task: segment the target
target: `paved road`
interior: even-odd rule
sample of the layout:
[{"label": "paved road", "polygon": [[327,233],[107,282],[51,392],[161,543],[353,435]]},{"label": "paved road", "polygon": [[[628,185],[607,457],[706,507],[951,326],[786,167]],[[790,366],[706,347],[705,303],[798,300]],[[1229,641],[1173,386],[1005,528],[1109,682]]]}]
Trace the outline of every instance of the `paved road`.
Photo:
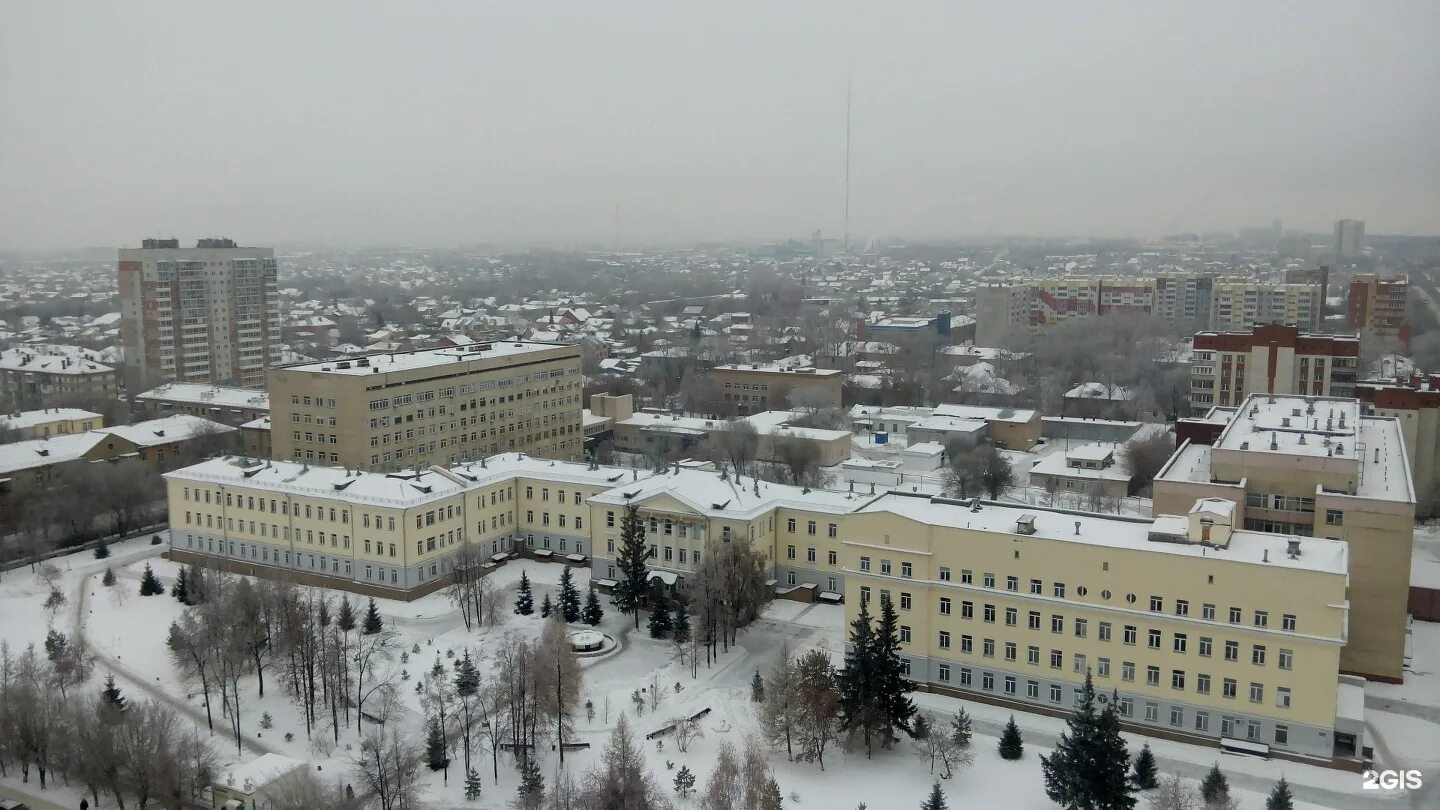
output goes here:
[{"label": "paved road", "polygon": [[23,801],[32,810],[74,810],[74,807],[57,804],[32,793],[5,786],[0,786],[0,798]]}]

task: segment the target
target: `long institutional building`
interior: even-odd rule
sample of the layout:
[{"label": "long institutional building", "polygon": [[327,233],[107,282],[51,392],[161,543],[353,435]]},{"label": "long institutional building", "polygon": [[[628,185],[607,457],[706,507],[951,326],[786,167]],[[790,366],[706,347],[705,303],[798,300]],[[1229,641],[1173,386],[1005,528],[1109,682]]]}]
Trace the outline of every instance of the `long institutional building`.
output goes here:
[{"label": "long institutional building", "polygon": [[1125,722],[1145,733],[1303,758],[1351,760],[1364,746],[1364,680],[1344,673],[1401,678],[1413,492],[1395,419],[1362,417],[1352,401],[1254,396],[1226,420],[1218,414],[1193,429],[1213,431],[1206,444],[1186,441],[1156,484],[1156,516],[1149,520],[882,491],[814,491],[728,475],[705,464],[676,464],[657,474],[508,452],[461,464],[376,472],[295,462],[219,457],[167,475],[174,559],[408,600],[445,585],[452,555],[472,543],[497,566],[514,554],[587,566],[602,589],[616,579],[615,552],[627,507],[636,507],[650,548],[652,576],[680,589],[718,542],[750,542],[771,560],[778,598],[845,602],[848,621],[863,601],[888,596],[897,606],[904,659],[911,677],[925,688],[1040,712],[1068,712],[1088,669],[1106,693],[1117,690]]},{"label": "long institutional building", "polygon": [[1318,331],[1323,314],[1325,287],[1322,283],[1277,283],[1175,270],[1148,277],[1068,276],[1026,279],[980,285],[974,294],[978,345],[1002,346],[1014,330],[1039,331],[1058,322],[1114,314],[1140,314],[1221,331],[1248,329],[1256,324],[1279,323],[1297,327],[1307,332]]},{"label": "long institutional building", "polygon": [[458,347],[373,355],[347,360],[307,363],[271,369],[269,380],[272,454],[275,458],[373,471],[394,471],[470,461],[508,450],[554,458],[577,459],[583,455],[581,358],[579,346],[517,341],[496,341]]}]

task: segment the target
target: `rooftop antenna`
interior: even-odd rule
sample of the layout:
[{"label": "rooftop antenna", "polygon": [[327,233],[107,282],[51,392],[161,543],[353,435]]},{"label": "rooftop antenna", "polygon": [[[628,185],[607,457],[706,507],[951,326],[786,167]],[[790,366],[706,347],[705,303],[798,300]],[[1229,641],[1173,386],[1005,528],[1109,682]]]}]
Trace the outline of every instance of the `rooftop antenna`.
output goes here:
[{"label": "rooftop antenna", "polygon": [[851,121],[852,103],[853,65],[847,63],[846,104],[846,121],[844,207],[844,228],[842,249],[848,252],[850,247],[850,187],[851,165]]}]

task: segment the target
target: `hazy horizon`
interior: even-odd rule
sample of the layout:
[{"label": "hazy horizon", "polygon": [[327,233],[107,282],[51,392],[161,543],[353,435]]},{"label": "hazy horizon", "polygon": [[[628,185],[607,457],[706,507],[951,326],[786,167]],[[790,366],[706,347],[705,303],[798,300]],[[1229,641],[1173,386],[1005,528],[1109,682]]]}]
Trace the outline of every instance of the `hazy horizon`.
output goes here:
[{"label": "hazy horizon", "polygon": [[692,243],[842,235],[847,74],[853,83],[851,237],[955,238],[988,234],[1130,236],[1237,229],[1283,219],[1287,228],[1325,233],[1338,218],[1363,219],[1369,233],[1440,235],[1440,3],[1038,3],[1017,7],[957,3],[889,8],[843,3],[685,5],[544,3],[251,3],[240,6],[145,2],[114,6],[9,2],[0,17],[0,250],[137,244],[143,236],[229,235],[246,244]]}]

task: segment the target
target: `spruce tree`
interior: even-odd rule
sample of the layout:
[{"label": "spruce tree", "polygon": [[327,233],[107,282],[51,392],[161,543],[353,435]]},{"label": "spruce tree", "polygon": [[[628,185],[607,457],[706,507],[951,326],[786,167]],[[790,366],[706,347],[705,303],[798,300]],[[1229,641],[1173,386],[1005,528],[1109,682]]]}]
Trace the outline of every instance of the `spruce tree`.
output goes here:
[{"label": "spruce tree", "polygon": [[366,635],[371,635],[379,633],[383,628],[382,618],[378,610],[378,605],[372,596],[368,601],[365,617],[363,623],[362,633]]},{"label": "spruce tree", "polygon": [[911,722],[917,710],[908,694],[915,689],[915,684],[904,677],[900,648],[898,617],[891,599],[882,592],[880,603],[881,612],[874,636],[874,651],[877,679],[877,696],[883,715],[883,731],[885,740],[894,739],[893,730],[899,730],[911,734]]},{"label": "spruce tree", "polygon": [[566,623],[575,623],[581,620],[581,605],[579,593],[573,582],[573,574],[571,569],[567,564],[562,572],[560,581],[559,607]]},{"label": "spruce tree", "polygon": [[675,778],[674,783],[675,792],[682,798],[687,798],[694,790],[696,778],[687,766],[682,765]]},{"label": "spruce tree", "polygon": [[1200,789],[1202,797],[1207,806],[1222,805],[1229,802],[1229,790],[1228,781],[1216,762],[1201,782]]},{"label": "spruce tree", "polygon": [[1119,725],[1113,701],[1109,702],[1104,710],[1097,712],[1092,678],[1088,670],[1080,702],[1050,756],[1040,756],[1047,797],[1065,807],[1082,807],[1097,810],[1131,810],[1136,803],[1128,777],[1130,761],[1123,739],[1119,735]]},{"label": "spruce tree", "polygon": [[515,605],[514,612],[519,615],[531,615],[534,611],[531,585],[526,572],[522,570],[521,578],[519,583]]},{"label": "spruce tree", "polygon": [[113,586],[116,581],[116,576],[112,568],[107,567],[103,576],[102,577],[102,585],[107,586]]},{"label": "spruce tree", "polygon": [[758,810],[783,810],[783,797],[778,783],[772,775],[766,781],[761,790],[759,798]]},{"label": "spruce tree", "polygon": [[188,568],[183,566],[179,570],[171,589],[170,594],[178,601],[182,603],[186,603],[188,599],[187,590]]},{"label": "spruce tree", "polygon": [[648,621],[648,626],[651,637],[657,639],[665,638],[671,628],[671,619],[669,609],[669,601],[666,591],[666,586],[662,583],[656,587],[651,602],[650,617]]},{"label": "spruce tree", "polygon": [[1294,805],[1293,798],[1286,779],[1282,776],[1271,791],[1266,800],[1266,810],[1293,810]]},{"label": "spruce tree", "polygon": [[603,618],[603,610],[594,587],[592,585],[588,591],[582,613],[582,619],[585,624],[592,626],[598,626]]},{"label": "spruce tree", "polygon": [[467,773],[464,785],[464,792],[465,798],[469,801],[474,801],[480,798],[482,791],[482,784],[478,772],[471,768]]},{"label": "spruce tree", "polygon": [[108,544],[104,538],[97,540],[94,550],[94,559],[107,559],[110,555],[110,551],[108,547]]},{"label": "spruce tree", "polygon": [[671,626],[672,638],[678,643],[683,643],[689,641],[691,629],[689,617],[684,599],[676,599],[674,603],[675,606],[671,616]]},{"label": "spruce tree", "polygon": [[534,756],[523,756],[520,765],[521,778],[518,790],[521,807],[538,807],[543,798],[544,788],[543,776]]},{"label": "spruce tree", "polygon": [[542,618],[549,618],[554,609],[550,596],[547,592],[543,598],[540,610],[540,614]]},{"label": "spruce tree", "polygon": [[753,703],[763,703],[765,699],[765,687],[763,679],[758,668],[754,672],[751,684],[751,699]]},{"label": "spruce tree", "polygon": [[956,712],[951,721],[951,738],[958,747],[965,748],[969,746],[973,737],[973,728],[972,719],[962,706]]},{"label": "spruce tree", "polygon": [[448,785],[448,770],[449,760],[446,741],[444,733],[437,718],[432,718],[429,727],[426,740],[426,759],[427,765],[431,771],[443,770],[442,783]]},{"label": "spruce tree", "polygon": [[141,596],[150,596],[159,594],[163,594],[165,590],[150,566],[147,562],[143,573],[139,592]]},{"label": "spruce tree", "polygon": [[1147,742],[1143,745],[1141,750],[1137,755],[1134,761],[1131,780],[1137,790],[1151,790],[1158,786],[1158,772],[1156,762]]},{"label": "spruce tree", "polygon": [[108,674],[102,690],[102,698],[105,704],[116,712],[122,712],[126,710],[127,706],[127,700],[116,683],[113,674]]},{"label": "spruce tree", "polygon": [[626,507],[622,523],[620,544],[617,550],[616,563],[620,576],[613,590],[613,601],[623,614],[633,614],[635,630],[639,625],[639,611],[647,591],[649,573],[646,563],[648,552],[645,542],[643,523],[636,506],[632,504]]},{"label": "spruce tree", "polygon": [[1013,714],[1011,715],[1002,733],[998,747],[1001,758],[1008,760],[1017,760],[1023,757],[1023,744],[1021,734],[1014,720]]},{"label": "spruce tree", "polygon": [[948,810],[948,803],[938,780],[933,784],[931,793],[922,805],[920,810]]},{"label": "spruce tree", "polygon": [[866,740],[867,757],[870,752],[870,723],[873,670],[873,642],[874,632],[867,601],[862,598],[857,616],[851,623],[844,668],[837,673],[837,684],[839,693],[841,713],[840,727],[842,731],[863,733]]},{"label": "spruce tree", "polygon": [[355,614],[352,606],[346,595],[342,597],[336,621],[337,628],[343,632],[347,633],[355,629],[357,625]]}]

